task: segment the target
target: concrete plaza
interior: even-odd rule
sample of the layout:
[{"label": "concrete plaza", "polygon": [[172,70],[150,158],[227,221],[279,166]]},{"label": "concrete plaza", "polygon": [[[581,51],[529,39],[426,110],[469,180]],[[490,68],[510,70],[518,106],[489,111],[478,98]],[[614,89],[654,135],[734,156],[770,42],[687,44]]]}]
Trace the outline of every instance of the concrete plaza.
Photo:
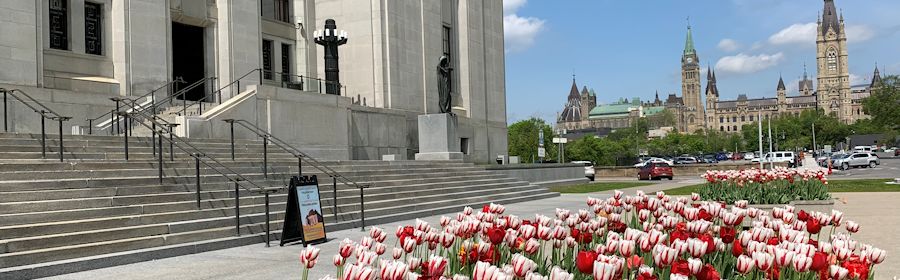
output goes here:
[{"label": "concrete plaza", "polygon": [[[46,279],[145,279],[149,280],[168,279],[297,279],[302,275],[298,258],[302,245],[278,247],[276,240],[271,248],[267,248],[260,244],[114,267],[58,276]],[[839,200],[835,205],[836,209],[844,211],[846,220],[859,222],[862,230],[853,237],[864,243],[870,244],[888,251],[888,259],[876,268],[876,279],[889,279],[900,274],[900,260],[895,254],[900,251],[900,242],[893,233],[900,232],[900,205],[894,202],[900,200],[900,193],[835,193],[835,198]],[[565,194],[559,197],[529,202],[506,205],[507,213],[530,218],[536,213],[552,215],[556,208],[576,209],[586,207],[585,200],[588,196],[603,198],[610,196],[612,191],[586,194]],[[368,233],[356,229],[328,232],[329,242],[317,246],[321,251],[318,265],[310,271],[309,279],[318,279],[326,275],[334,275],[335,270],[331,263],[331,256],[337,253],[340,240],[347,238],[357,241]],[[659,183],[649,186],[622,190],[628,193],[643,189],[647,193],[701,183],[701,179],[691,179]],[[389,233],[387,244],[389,249],[397,243],[393,233],[398,225],[414,224],[413,220],[377,225]],[[438,224],[440,215],[421,218],[434,225]],[[384,257],[390,258],[388,251]]]}]

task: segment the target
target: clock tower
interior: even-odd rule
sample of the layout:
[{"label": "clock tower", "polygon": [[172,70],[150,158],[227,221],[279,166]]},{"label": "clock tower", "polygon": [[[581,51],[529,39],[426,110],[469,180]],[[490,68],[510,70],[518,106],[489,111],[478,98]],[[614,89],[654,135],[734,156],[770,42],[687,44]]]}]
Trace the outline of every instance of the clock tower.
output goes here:
[{"label": "clock tower", "polygon": [[816,92],[819,109],[823,109],[826,114],[831,114],[847,124],[852,121],[851,95],[848,61],[847,36],[845,30],[843,16],[838,13],[833,0],[824,0],[824,6],[821,18],[817,21],[817,88]]},{"label": "clock tower", "polygon": [[684,132],[691,133],[704,127],[704,108],[701,101],[700,60],[695,49],[690,25],[688,25],[684,51],[682,57],[682,94],[684,102],[681,119],[683,123]]}]

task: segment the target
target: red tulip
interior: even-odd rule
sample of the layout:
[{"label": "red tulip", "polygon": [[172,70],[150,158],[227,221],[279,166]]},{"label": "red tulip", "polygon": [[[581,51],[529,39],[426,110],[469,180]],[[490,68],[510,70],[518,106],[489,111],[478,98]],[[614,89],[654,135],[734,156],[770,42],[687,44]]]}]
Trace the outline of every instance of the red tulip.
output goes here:
[{"label": "red tulip", "polygon": [[724,226],[720,228],[719,233],[719,237],[721,238],[723,243],[729,244],[733,242],[735,238],[736,234],[735,228]]},{"label": "red tulip", "polygon": [[821,270],[827,268],[828,264],[828,257],[825,253],[821,252],[817,252],[813,255],[812,259],[812,263],[810,267],[810,270],[814,270],[816,271]]},{"label": "red tulip", "polygon": [[737,257],[743,254],[744,252],[744,250],[740,243],[741,242],[734,242],[732,245],[732,255],[736,257]]},{"label": "red tulip", "polygon": [[716,244],[714,238],[709,234],[701,234],[698,236],[698,240],[699,239],[707,244],[706,250],[706,254],[712,253],[716,248]]},{"label": "red tulip", "polygon": [[579,251],[576,257],[576,266],[580,272],[591,275],[593,272],[594,261],[597,259],[598,254],[593,251]]},{"label": "red tulip", "polygon": [[797,215],[797,219],[801,221],[806,222],[809,218],[810,217],[808,213],[803,210],[800,210]]},{"label": "red tulip", "polygon": [[680,229],[676,229],[676,230],[671,232],[670,235],[670,240],[682,240],[687,241],[690,237],[689,233],[688,233],[684,230]]},{"label": "red tulip", "polygon": [[710,264],[706,264],[697,275],[696,273],[695,277],[699,280],[720,280],[721,278],[717,270]]},{"label": "red tulip", "polygon": [[502,243],[504,238],[506,234],[505,230],[499,227],[496,226],[494,227],[489,228],[487,234],[492,244],[498,244]]},{"label": "red tulip", "polygon": [[658,277],[649,272],[642,272],[644,273],[640,273],[636,279],[637,280],[658,280]]},{"label": "red tulip", "polygon": [[693,275],[692,274],[688,264],[687,260],[681,259],[679,259],[674,261],[672,265],[671,272],[673,274],[679,274],[687,276]]},{"label": "red tulip", "polygon": [[855,256],[844,262],[843,261],[842,267],[848,270],[848,278],[852,279],[867,280],[869,273],[869,264],[864,258],[863,260]]},{"label": "red tulip", "polygon": [[808,219],[806,223],[807,227],[807,231],[811,234],[818,234],[820,231],[822,226],[821,225],[818,220],[819,219]]}]

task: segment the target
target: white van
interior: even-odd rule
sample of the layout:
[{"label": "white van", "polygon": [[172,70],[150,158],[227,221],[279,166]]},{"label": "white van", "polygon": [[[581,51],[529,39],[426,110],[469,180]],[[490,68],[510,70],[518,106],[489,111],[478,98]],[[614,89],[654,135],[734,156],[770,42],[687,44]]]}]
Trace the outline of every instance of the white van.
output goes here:
[{"label": "white van", "polygon": [[864,152],[869,153],[873,151],[871,146],[855,146],[853,150],[855,151],[853,152]]},{"label": "white van", "polygon": [[752,162],[757,162],[761,161],[764,163],[775,162],[773,163],[787,162],[790,166],[794,166],[795,163],[794,152],[786,151],[778,151],[774,152],[770,152],[766,154],[764,158],[760,159],[753,159]]}]

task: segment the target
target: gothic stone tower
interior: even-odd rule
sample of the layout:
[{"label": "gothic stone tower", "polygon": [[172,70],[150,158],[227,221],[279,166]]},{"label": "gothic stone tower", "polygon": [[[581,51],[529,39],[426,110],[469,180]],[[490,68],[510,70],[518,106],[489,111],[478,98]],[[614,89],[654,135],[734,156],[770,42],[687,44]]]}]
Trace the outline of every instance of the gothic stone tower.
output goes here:
[{"label": "gothic stone tower", "polygon": [[847,39],[842,15],[839,16],[833,0],[824,0],[824,6],[822,18],[818,20],[817,41],[817,91],[819,108],[824,109],[827,114],[832,114],[844,122],[849,123],[852,117],[848,62]]},{"label": "gothic stone tower", "polygon": [[698,129],[704,128],[704,108],[701,102],[700,60],[695,49],[690,25],[688,27],[686,40],[682,58],[682,94],[684,101],[683,119],[685,132],[692,133]]},{"label": "gothic stone tower", "polygon": [[716,127],[719,127],[716,117],[716,103],[718,100],[719,94],[716,83],[716,78],[715,73],[708,67],[707,73],[706,100],[706,130],[715,130]]}]

